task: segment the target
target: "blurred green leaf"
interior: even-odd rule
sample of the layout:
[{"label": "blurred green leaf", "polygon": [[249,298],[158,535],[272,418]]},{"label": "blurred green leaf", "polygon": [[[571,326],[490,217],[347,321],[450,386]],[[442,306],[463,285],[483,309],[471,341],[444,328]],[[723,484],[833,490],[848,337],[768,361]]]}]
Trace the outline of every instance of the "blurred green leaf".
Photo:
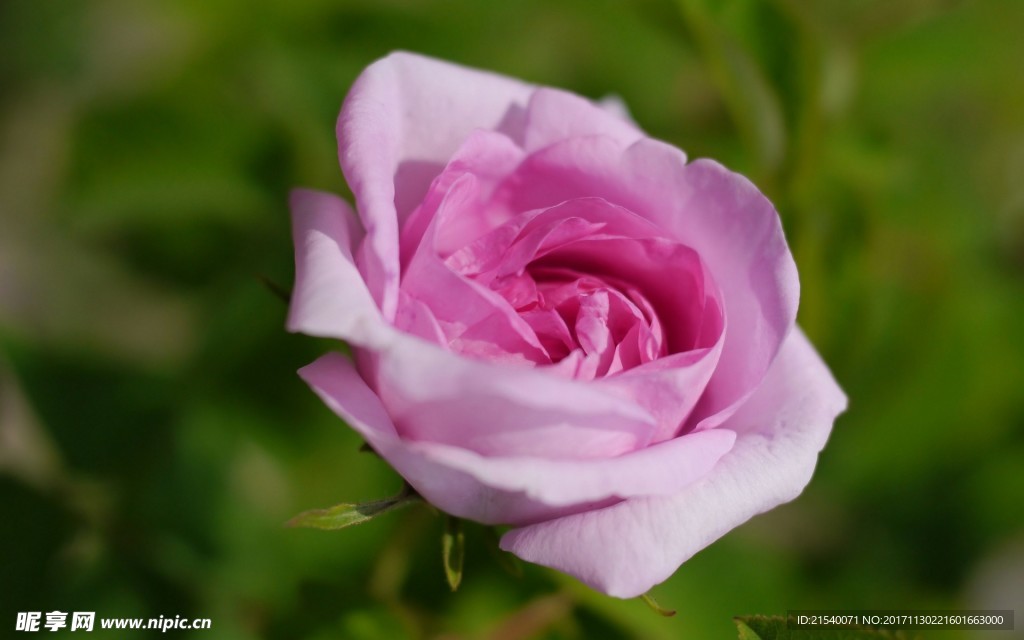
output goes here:
[{"label": "blurred green leaf", "polygon": [[721,23],[713,18],[705,0],[678,0],[683,17],[712,73],[736,126],[754,158],[759,172],[771,174],[778,168],[786,152],[786,128],[779,96],[756,61],[732,35],[723,28]]}]

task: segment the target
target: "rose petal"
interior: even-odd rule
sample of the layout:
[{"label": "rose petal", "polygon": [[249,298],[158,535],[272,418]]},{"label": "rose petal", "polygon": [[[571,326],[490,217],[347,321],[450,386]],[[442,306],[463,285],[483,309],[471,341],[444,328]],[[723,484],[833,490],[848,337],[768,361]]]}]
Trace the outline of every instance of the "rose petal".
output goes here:
[{"label": "rose petal", "polygon": [[432,310],[420,301],[410,296],[404,292],[400,291],[399,304],[395,320],[395,327],[409,334],[416,336],[445,348],[449,347],[449,341]]},{"label": "rose petal", "polygon": [[377,376],[372,382],[403,438],[460,446],[484,455],[535,456],[546,458],[584,459],[617,456],[648,445],[656,424],[648,412],[625,397],[617,397],[591,385],[550,375],[542,368],[518,367],[467,358],[396,331],[389,346],[377,350]]},{"label": "rose petal", "polygon": [[719,360],[722,344],[720,340],[710,348],[699,349],[663,357],[632,368],[616,375],[597,380],[595,384],[627,398],[648,409],[656,419],[658,427],[652,437],[652,442],[660,442],[678,435],[684,423],[696,406]]},{"label": "rose petal", "polygon": [[373,344],[378,339],[383,320],[353,260],[352,247],[363,237],[356,218],[348,204],[333,194],[300,189],[291,193],[291,204],[296,266],[296,274],[287,323],[288,330],[316,336],[339,338],[361,345]]},{"label": "rose petal", "polygon": [[484,485],[467,473],[433,462],[420,453],[414,452],[399,437],[379,398],[366,384],[350,361],[340,354],[328,354],[300,370],[299,374],[321,398],[328,407],[344,419],[355,430],[428,501],[446,512],[486,523],[498,524],[505,519],[526,522],[554,514],[560,511],[527,498],[523,495],[503,492]]},{"label": "rose petal", "polygon": [[473,129],[489,129],[520,136],[526,107],[533,87],[511,79],[400,51],[369,66],[351,87],[338,120],[339,157],[345,177],[355,196],[358,211],[368,236],[358,255],[359,264],[373,296],[389,321],[395,315],[399,274],[399,229],[410,212],[423,198],[430,183]]},{"label": "rose petal", "polygon": [[462,448],[424,442],[412,443],[401,440],[378,396],[374,394],[344,356],[330,353],[299,371],[302,377],[334,412],[338,413],[429,501],[449,513],[490,524],[507,523],[520,524],[587,508],[597,502],[634,496],[672,494],[705,474],[732,447],[736,434],[722,429],[692,434],[626,455],[601,460],[548,460],[532,457],[484,457]]},{"label": "rose petal", "polygon": [[427,229],[420,246],[412,257],[401,285],[401,292],[429,307],[450,342],[462,341],[459,349],[466,353],[525,362],[544,363],[548,362],[546,353],[532,329],[499,293],[454,271],[442,260],[435,242],[438,231],[446,220],[471,215],[478,202],[479,182],[472,174],[463,174],[452,185]]},{"label": "rose petal", "polygon": [[524,150],[531,152],[568,138],[600,134],[613,138],[625,145],[631,144],[645,135],[629,118],[621,116],[621,108],[613,104],[602,106],[566,91],[545,87],[535,90],[529,101],[524,137]]},{"label": "rose petal", "polygon": [[[659,336],[667,336],[667,347],[676,352],[709,346],[718,340],[719,334],[711,331],[714,327],[703,318],[707,303],[705,288],[719,296],[694,250],[662,236],[658,228],[629,210],[599,198],[582,197],[566,201],[551,207],[523,213],[450,256],[446,263],[456,271],[473,276],[474,281],[487,284],[521,273],[529,267],[533,272],[571,269],[610,277],[609,282],[626,284],[622,292],[632,291],[646,299],[643,304],[651,314],[650,324]],[[556,306],[550,289],[544,288],[546,306]],[[608,352],[609,358],[594,371],[606,372],[613,354]],[[434,297],[441,296],[438,287],[431,287]],[[570,296],[577,297],[581,292],[573,289]]]},{"label": "rose petal", "polygon": [[846,398],[800,329],[793,329],[760,387],[723,426],[739,433],[735,445],[702,480],[689,485],[673,496],[630,499],[609,507],[516,529],[503,536],[500,546],[526,560],[567,572],[598,590],[622,598],[638,596],[665,579],[695,553],[756,514],[795,498],[809,481],[816,459],[828,436],[835,417],[846,408]]},{"label": "rose petal", "polygon": [[[637,239],[595,234],[577,242],[560,247],[532,263],[538,269],[555,269],[566,266],[595,278],[601,278],[610,283],[622,283],[639,292],[650,302],[663,325],[669,352],[682,352],[709,344],[697,344],[707,302],[705,291],[707,279],[700,259],[694,251],[679,243],[659,238],[645,238]],[[712,344],[719,336],[709,336]]]},{"label": "rose petal", "polygon": [[697,428],[709,428],[721,422],[761,380],[795,318],[799,294],[798,276],[776,210],[749,180],[707,159],[688,164],[682,151],[647,137],[627,147],[612,137],[590,136],[552,145],[530,156],[497,192],[512,210],[531,211],[583,196],[600,197],[647,218],[677,241],[695,250],[722,292],[723,312],[730,326],[718,368],[692,421],[706,420]]},{"label": "rose petal", "polygon": [[[410,215],[401,228],[401,261],[404,268],[420,245],[424,234],[453,185],[466,174],[473,175],[478,185],[480,201],[489,200],[492,192],[501,182],[522,160],[524,153],[514,141],[501,133],[476,129],[459,148],[439,175],[434,179],[422,201]],[[501,209],[482,205],[466,212],[468,215],[452,218],[436,235],[433,242],[444,257],[506,221],[508,214]]]}]

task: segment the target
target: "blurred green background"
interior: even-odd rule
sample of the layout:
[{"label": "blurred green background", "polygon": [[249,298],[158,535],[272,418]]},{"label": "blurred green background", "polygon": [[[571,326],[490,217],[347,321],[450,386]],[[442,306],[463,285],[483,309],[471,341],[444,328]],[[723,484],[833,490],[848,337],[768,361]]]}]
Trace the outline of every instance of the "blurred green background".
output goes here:
[{"label": "blurred green background", "polygon": [[[1024,42],[1024,1],[670,0],[475,1],[4,0],[0,10],[0,637],[13,632],[16,611],[96,611],[98,616],[212,617],[214,629],[193,635],[220,638],[734,638],[731,616],[803,608],[888,608],[1019,607],[1024,600]],[[334,344],[284,333],[285,306],[257,282],[260,274],[287,285],[293,276],[287,190],[302,185],[347,193],[336,161],[335,116],[350,83],[366,64],[400,47],[600,97],[617,93],[650,134],[749,175],[778,205],[804,286],[799,318],[851,398],[850,410],[838,422],[810,487],[797,501],[751,521],[691,560],[652,594],[680,615],[663,620],[639,602],[608,599],[548,570],[528,566],[520,579],[504,573],[481,528],[469,526],[467,569],[459,594],[447,593],[440,561],[441,518],[418,506],[339,533],[285,529],[281,523],[305,509],[393,494],[401,481],[306,389],[293,372]],[[1013,634],[950,632],[927,638],[997,638]]]}]

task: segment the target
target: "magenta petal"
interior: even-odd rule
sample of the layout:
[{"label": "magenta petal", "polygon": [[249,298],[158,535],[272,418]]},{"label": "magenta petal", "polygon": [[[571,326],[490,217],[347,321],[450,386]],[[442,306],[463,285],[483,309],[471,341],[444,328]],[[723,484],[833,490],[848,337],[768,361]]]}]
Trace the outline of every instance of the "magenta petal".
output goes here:
[{"label": "magenta petal", "polygon": [[688,485],[672,496],[633,498],[612,506],[516,529],[503,536],[500,546],[526,560],[570,573],[597,590],[622,598],[638,596],[669,577],[685,560],[752,516],[795,498],[808,482],[835,418],[846,406],[846,398],[801,330],[792,330],[760,387],[723,426],[738,433],[736,444],[702,480]]},{"label": "magenta petal", "polygon": [[679,243],[661,238],[634,239],[596,234],[578,242],[561,247],[533,263],[538,267],[554,269],[568,264],[574,269],[594,277],[627,284],[649,301],[664,328],[670,351],[681,352],[694,348],[703,322],[706,304],[705,288],[707,279],[699,257],[693,250]]},{"label": "magenta petal", "polygon": [[393,318],[396,309],[399,272],[399,230],[406,217],[423,198],[431,181],[474,129],[498,130],[519,136],[532,87],[512,79],[400,51],[370,65],[358,78],[347,96],[338,121],[339,157],[345,177],[355,196],[358,211],[367,232],[366,243],[358,257],[369,288],[387,319]]},{"label": "magenta petal", "polygon": [[287,323],[288,330],[316,336],[338,338],[362,345],[373,343],[382,328],[383,320],[353,260],[352,248],[362,237],[356,217],[347,203],[332,194],[300,189],[291,194],[293,232],[295,248],[296,274]]}]

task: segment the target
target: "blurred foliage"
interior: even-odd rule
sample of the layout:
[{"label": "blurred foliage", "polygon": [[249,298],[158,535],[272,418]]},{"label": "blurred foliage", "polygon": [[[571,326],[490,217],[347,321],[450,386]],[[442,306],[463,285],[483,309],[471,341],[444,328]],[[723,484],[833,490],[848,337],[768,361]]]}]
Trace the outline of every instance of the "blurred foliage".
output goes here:
[{"label": "blurred foliage", "polygon": [[[1024,600],[1024,135],[1024,3],[1014,0],[649,0],[635,1],[314,0],[292,3],[232,0],[6,0],[0,4],[0,506],[0,596],[5,634],[17,610],[95,610],[99,616],[210,616],[216,638],[731,638],[734,615],[814,608],[1019,607]],[[257,279],[291,282],[287,190],[298,184],[346,193],[335,156],[334,119],[350,82],[367,63],[399,47],[597,96],[619,94],[649,133],[747,174],[777,203],[802,276],[801,320],[851,398],[804,496],[740,528],[690,561],[654,593],[677,617],[657,617],[642,602],[609,599],[555,573],[530,566],[516,579],[488,551],[492,533],[467,523],[463,585],[453,596],[446,587],[440,547],[443,519],[419,505],[337,534],[284,528],[287,518],[308,508],[393,495],[402,483],[305,389],[293,372],[333,345],[283,332],[285,308]],[[927,637],[972,638],[952,631]]]}]

